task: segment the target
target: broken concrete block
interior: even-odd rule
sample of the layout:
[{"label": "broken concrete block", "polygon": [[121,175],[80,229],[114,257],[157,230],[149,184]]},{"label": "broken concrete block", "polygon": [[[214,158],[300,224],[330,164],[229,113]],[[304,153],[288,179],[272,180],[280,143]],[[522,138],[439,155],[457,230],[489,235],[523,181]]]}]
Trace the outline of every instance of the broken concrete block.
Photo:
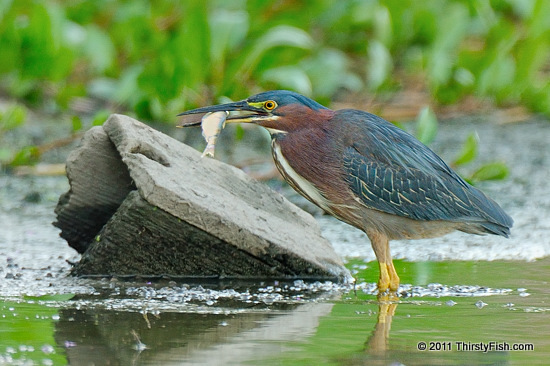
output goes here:
[{"label": "broken concrete block", "polygon": [[57,222],[53,224],[61,229],[61,237],[68,241],[69,245],[80,253],[84,253],[89,244],[96,235],[115,212],[130,192],[136,189],[129,174],[128,169],[122,160],[119,154],[102,127],[97,126],[89,130],[84,136],[80,147],[72,152],[68,157],[66,164],[66,172],[70,182],[70,190],[61,196],[55,211],[57,215]]},{"label": "broken concrete block", "polygon": [[317,222],[309,215],[263,184],[254,180],[238,169],[213,159],[202,158],[199,152],[137,121],[123,115],[112,115],[103,126],[91,129],[85,136],[81,147],[71,154],[67,162],[67,173],[71,186],[71,190],[62,196],[56,210],[59,220],[54,224],[62,229],[61,236],[83,255],[73,272],[79,275],[138,275],[147,276],[164,275],[176,277],[201,277],[276,278],[280,279],[303,278],[342,280],[350,278],[349,274],[327,240],[322,237]]}]

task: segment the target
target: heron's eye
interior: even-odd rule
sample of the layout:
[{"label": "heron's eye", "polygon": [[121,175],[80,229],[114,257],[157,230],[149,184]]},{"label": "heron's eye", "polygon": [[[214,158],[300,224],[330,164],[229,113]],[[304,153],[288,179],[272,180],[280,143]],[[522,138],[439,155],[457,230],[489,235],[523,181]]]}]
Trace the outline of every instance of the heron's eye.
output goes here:
[{"label": "heron's eye", "polygon": [[275,101],[269,100],[264,103],[264,108],[267,110],[273,110],[277,105]]}]

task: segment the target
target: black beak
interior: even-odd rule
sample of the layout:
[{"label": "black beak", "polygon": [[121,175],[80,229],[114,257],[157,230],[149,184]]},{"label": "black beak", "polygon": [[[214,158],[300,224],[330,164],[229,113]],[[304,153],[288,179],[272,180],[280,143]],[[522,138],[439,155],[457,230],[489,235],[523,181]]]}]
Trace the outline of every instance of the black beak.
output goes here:
[{"label": "black beak", "polygon": [[185,127],[199,125],[203,116],[207,113],[214,112],[226,111],[230,113],[229,117],[227,118],[227,122],[253,122],[253,118],[259,116],[265,116],[269,114],[262,109],[251,106],[245,100],[236,102],[199,108],[178,114],[178,116],[184,116],[178,127]]}]

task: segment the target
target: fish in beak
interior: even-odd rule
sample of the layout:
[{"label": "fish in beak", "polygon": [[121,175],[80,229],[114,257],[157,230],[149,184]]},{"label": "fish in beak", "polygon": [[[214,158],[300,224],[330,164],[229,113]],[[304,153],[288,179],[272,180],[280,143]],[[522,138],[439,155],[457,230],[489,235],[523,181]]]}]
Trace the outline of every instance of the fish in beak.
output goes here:
[{"label": "fish in beak", "polygon": [[178,127],[184,127],[195,126],[200,124],[202,129],[202,134],[207,144],[202,156],[214,157],[216,141],[221,131],[227,122],[231,123],[243,123],[252,122],[268,115],[263,109],[255,107],[244,101],[224,104],[213,106],[204,107],[181,113],[177,116],[184,116]]},{"label": "fish in beak", "polygon": [[269,116],[269,113],[263,109],[250,104],[245,100],[236,102],[204,107],[188,111],[179,114],[177,115],[183,117],[178,127],[196,126],[202,123],[202,119],[207,113],[218,112],[229,112],[225,123],[249,123],[259,121]]}]

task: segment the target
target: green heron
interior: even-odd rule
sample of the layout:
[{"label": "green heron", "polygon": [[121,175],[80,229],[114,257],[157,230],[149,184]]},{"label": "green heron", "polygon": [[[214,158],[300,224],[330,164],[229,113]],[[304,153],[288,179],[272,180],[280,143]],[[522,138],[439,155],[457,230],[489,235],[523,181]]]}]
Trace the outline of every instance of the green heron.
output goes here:
[{"label": "green heron", "polygon": [[222,111],[231,112],[226,122],[255,123],[267,129],[272,137],[271,145],[273,158],[278,169],[284,178],[296,191],[331,215],[364,231],[370,240],[380,267],[378,286],[380,293],[390,290],[397,291],[400,281],[393,264],[388,241],[396,239],[417,239],[441,236],[456,230],[477,235],[492,234],[508,237],[514,221],[496,203],[479,190],[466,182],[429,148],[411,135],[378,116],[360,110],[348,109],[334,111],[298,93],[281,90],[260,93],[238,102],[200,108],[179,114],[188,115]]}]

